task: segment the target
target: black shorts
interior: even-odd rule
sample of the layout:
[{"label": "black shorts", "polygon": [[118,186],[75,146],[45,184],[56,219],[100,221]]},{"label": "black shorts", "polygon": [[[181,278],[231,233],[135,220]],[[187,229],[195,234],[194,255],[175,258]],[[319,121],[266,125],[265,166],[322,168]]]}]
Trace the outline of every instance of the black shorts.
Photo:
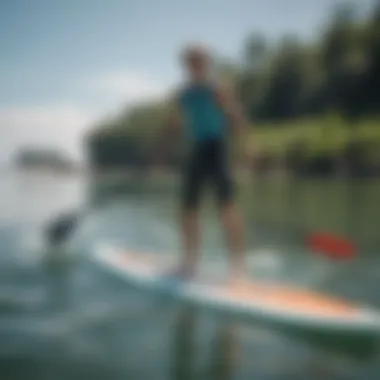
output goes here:
[{"label": "black shorts", "polygon": [[205,184],[211,184],[219,204],[227,203],[232,200],[234,193],[234,186],[229,166],[227,143],[221,139],[214,139],[196,143],[192,149],[185,169],[183,182],[182,197],[182,205],[187,208],[197,207]]}]

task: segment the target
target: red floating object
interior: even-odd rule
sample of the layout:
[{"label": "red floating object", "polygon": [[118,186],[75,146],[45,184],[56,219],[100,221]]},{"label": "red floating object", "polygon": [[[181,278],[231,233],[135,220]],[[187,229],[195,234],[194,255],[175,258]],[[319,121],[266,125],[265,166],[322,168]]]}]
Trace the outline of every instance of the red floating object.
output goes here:
[{"label": "red floating object", "polygon": [[340,259],[344,259],[351,258],[356,254],[357,250],[356,246],[351,242],[344,238],[340,237],[327,233],[311,233],[307,238],[307,243],[309,247],[314,250],[328,255],[334,258]]}]

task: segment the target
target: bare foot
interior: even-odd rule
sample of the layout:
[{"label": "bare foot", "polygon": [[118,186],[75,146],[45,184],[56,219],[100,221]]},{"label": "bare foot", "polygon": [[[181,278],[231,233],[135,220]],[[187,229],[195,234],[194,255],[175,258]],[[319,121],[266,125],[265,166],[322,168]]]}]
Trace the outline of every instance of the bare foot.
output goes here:
[{"label": "bare foot", "polygon": [[228,286],[233,287],[240,287],[245,285],[248,283],[248,279],[244,272],[239,272],[233,272],[229,275],[228,282]]},{"label": "bare foot", "polygon": [[181,265],[167,271],[165,275],[169,277],[181,279],[188,280],[194,277],[195,276],[195,272],[194,268],[187,267],[183,265]]}]

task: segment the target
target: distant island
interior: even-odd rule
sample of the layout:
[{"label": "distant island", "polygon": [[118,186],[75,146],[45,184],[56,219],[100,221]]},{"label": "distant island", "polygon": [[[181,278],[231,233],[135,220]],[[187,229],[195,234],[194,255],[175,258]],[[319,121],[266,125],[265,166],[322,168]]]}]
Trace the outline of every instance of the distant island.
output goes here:
[{"label": "distant island", "polygon": [[26,170],[52,170],[60,172],[71,172],[75,170],[76,166],[73,161],[68,158],[65,154],[60,151],[50,148],[44,148],[26,147],[22,148],[17,152],[13,161],[16,168]]}]

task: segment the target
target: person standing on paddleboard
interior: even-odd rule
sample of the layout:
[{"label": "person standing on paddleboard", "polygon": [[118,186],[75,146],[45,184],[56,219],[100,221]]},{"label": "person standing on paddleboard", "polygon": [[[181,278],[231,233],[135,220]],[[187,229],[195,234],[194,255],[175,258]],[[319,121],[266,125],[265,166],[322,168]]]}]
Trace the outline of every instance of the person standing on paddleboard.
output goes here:
[{"label": "person standing on paddleboard", "polygon": [[202,192],[205,184],[211,184],[218,203],[220,219],[224,228],[230,254],[230,278],[234,281],[243,277],[245,264],[244,259],[245,243],[243,222],[235,203],[235,196],[234,183],[229,165],[228,144],[231,136],[244,130],[246,126],[245,119],[232,90],[222,86],[211,79],[211,57],[207,49],[200,45],[186,46],[181,55],[181,63],[184,67],[187,79],[183,88],[175,94],[171,103],[169,121],[166,129],[165,142],[173,141],[178,131],[183,128],[190,141],[190,150],[183,176],[183,184],[181,196],[181,217],[184,251],[178,275],[187,277],[194,275],[199,258],[200,249],[199,205]]}]

